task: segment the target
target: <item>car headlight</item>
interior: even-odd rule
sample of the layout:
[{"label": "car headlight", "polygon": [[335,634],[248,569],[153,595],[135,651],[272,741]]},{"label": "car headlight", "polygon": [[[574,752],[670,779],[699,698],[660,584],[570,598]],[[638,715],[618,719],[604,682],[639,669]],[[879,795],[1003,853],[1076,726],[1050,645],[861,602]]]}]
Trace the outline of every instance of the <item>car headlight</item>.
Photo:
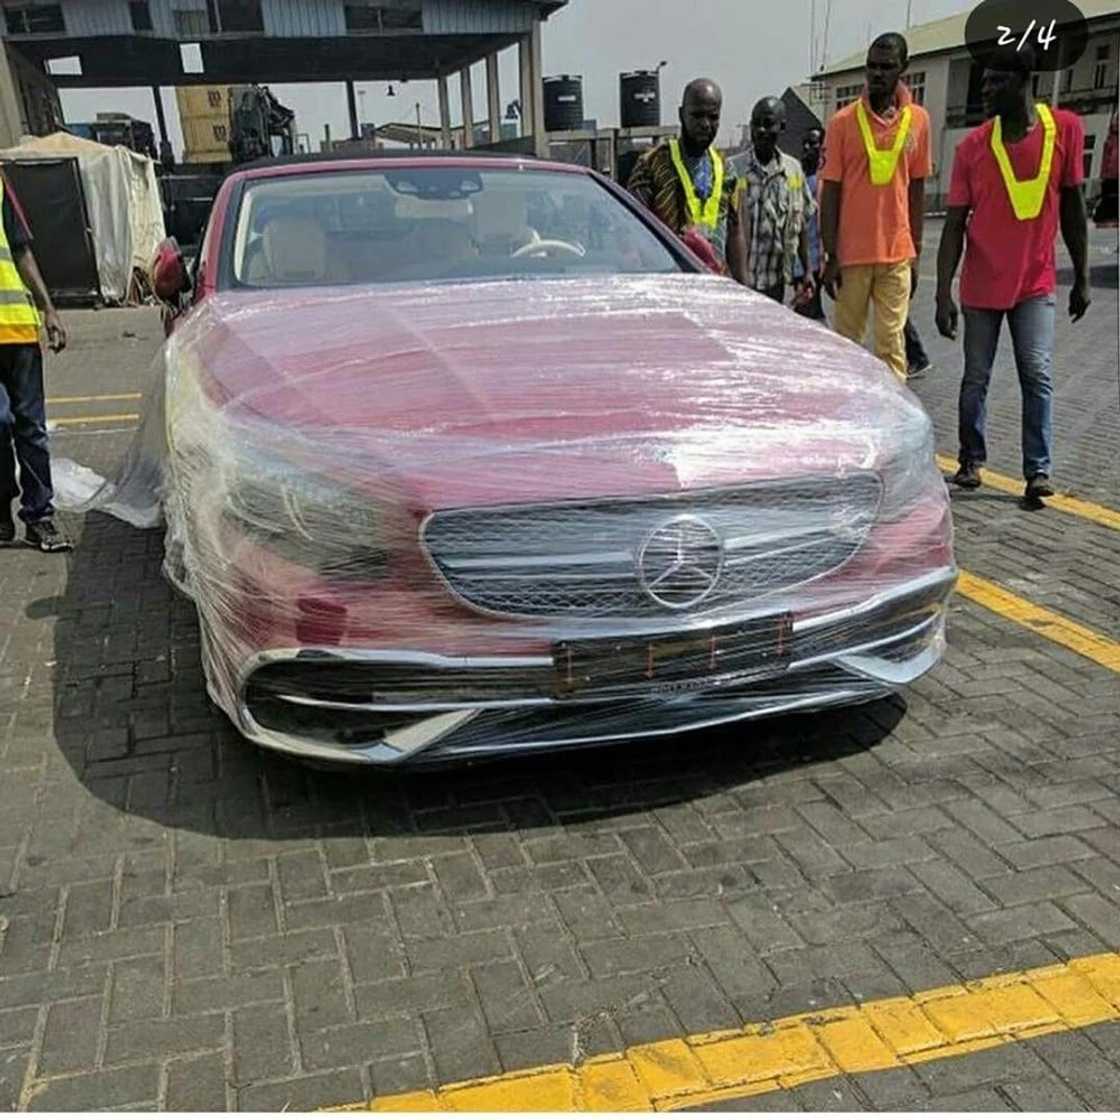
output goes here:
[{"label": "car headlight", "polygon": [[936,467],[933,425],[928,415],[923,412],[899,431],[891,434],[889,448],[884,448],[884,454],[878,469],[883,483],[883,494],[879,516],[881,520],[890,521],[905,516],[915,503],[932,494],[939,493],[942,486],[940,473]]},{"label": "car headlight", "polygon": [[369,497],[345,484],[307,470],[300,465],[264,455],[241,455],[226,472],[224,513],[256,542],[290,561],[329,577],[352,578],[376,577],[383,571],[387,560],[381,511]]}]

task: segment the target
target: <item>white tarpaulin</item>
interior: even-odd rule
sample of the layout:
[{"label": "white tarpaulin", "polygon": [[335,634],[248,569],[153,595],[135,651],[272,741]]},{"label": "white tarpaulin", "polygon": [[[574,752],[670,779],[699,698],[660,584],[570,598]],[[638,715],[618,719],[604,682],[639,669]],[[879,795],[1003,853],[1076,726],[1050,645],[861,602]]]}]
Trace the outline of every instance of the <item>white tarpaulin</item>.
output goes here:
[{"label": "white tarpaulin", "polygon": [[42,159],[77,158],[90,222],[102,295],[106,302],[117,303],[126,301],[134,268],[148,270],[159,243],[166,237],[160,193],[153,161],[122,146],[108,146],[60,132],[46,137],[25,137],[19,146],[0,151],[0,160],[20,161]]}]

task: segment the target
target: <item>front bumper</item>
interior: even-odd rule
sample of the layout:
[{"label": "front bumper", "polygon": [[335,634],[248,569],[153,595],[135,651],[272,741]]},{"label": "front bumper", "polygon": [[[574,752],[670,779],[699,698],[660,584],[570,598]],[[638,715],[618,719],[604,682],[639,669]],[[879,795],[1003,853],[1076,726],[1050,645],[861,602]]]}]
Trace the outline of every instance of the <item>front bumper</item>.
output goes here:
[{"label": "front bumper", "polygon": [[[794,620],[790,663],[779,670],[676,682],[670,691],[634,686],[628,694],[563,700],[547,688],[555,668],[551,656],[463,658],[409,651],[318,648],[264,650],[250,657],[240,670],[235,723],[248,740],[283,752],[315,760],[392,766],[437,763],[455,759],[554,749],[671,734],[737,721],[870,701],[895,691],[929,671],[943,655],[946,605],[958,573],[947,566],[838,610]],[[368,675],[370,696],[382,674],[423,672],[432,682],[431,699],[420,695],[401,703],[368,702],[355,697],[353,681]],[[342,666],[350,683],[346,690],[331,689],[330,674]]]}]

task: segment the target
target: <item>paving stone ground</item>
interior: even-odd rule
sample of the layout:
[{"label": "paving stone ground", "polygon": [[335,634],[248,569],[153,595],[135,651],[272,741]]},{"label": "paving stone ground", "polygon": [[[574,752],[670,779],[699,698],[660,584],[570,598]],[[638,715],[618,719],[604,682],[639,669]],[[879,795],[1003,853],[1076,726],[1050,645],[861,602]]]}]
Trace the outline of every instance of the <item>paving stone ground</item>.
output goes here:
[{"label": "paving stone ground", "polygon": [[[587,1056],[635,1044],[889,995],[1120,948],[1120,695],[1117,675],[960,598],[954,603],[946,663],[904,696],[839,714],[771,721],[657,743],[413,776],[318,774],[241,742],[205,699],[193,610],[161,581],[161,538],[93,514],[71,522],[80,544],[69,558],[8,551],[0,563],[0,1106],[37,1108],[303,1109]],[[1119,1027],[1104,1026],[923,1067],[821,1083],[742,1103],[743,1108],[1107,1109],[1120,1099]],[[1120,552],[1110,530],[1054,511],[1026,513],[1002,493],[955,499],[961,565],[1116,639],[1120,638]],[[1082,496],[1117,501],[1117,284],[1099,239],[1092,317],[1058,333],[1059,477]],[[71,313],[74,349],[50,365],[51,396],[143,391],[161,330],[152,311]],[[924,330],[940,368],[916,387],[936,420],[942,450],[951,453],[959,356]],[[1017,391],[1004,354],[993,395],[993,467],[1017,473]],[[105,471],[122,455],[129,437],[91,428],[58,433],[54,451]],[[53,415],[130,410],[116,405],[56,408]],[[919,315],[929,324],[932,285],[923,285]]]}]

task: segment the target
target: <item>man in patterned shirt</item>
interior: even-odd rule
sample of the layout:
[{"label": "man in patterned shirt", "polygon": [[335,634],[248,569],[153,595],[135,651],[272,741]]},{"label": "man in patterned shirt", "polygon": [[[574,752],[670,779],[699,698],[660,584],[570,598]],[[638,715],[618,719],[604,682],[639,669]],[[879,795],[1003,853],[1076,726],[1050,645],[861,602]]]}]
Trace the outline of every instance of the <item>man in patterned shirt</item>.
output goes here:
[{"label": "man in patterned shirt", "polygon": [[800,161],[778,150],[778,140],[786,126],[785,104],[779,98],[767,97],[756,103],[751,115],[751,147],[729,162],[739,181],[741,194],[741,220],[748,243],[748,284],[753,289],[780,303],[784,303],[786,287],[793,280],[793,266],[795,257],[801,265],[797,296],[801,300],[811,298],[812,286],[806,221],[815,211],[815,201],[810,193]]},{"label": "man in patterned shirt", "polygon": [[722,270],[746,285],[746,244],[738,210],[735,178],[714,146],[719,130],[723,96],[716,82],[697,78],[686,87],[679,112],[681,134],[644,154],[636,165],[627,185],[632,194],[681,237],[698,232],[710,245]]}]

